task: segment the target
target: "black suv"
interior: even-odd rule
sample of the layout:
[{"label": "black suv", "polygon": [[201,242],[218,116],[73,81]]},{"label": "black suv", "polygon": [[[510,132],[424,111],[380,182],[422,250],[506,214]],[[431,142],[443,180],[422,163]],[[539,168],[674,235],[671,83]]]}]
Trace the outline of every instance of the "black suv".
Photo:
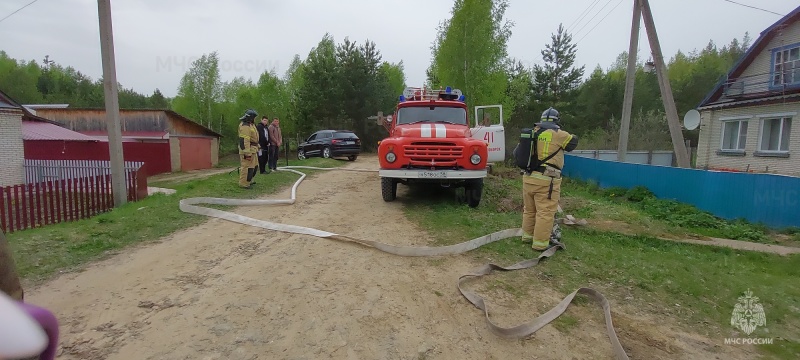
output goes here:
[{"label": "black suv", "polygon": [[297,158],[301,160],[311,157],[320,156],[324,158],[342,157],[346,157],[351,161],[355,161],[360,153],[361,147],[361,141],[352,131],[346,130],[321,130],[316,132],[298,146]]}]

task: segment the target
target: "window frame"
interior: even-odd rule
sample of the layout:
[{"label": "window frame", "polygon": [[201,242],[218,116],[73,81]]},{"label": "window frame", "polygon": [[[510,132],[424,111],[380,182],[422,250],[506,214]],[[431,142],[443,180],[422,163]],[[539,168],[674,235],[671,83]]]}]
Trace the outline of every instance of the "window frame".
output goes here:
[{"label": "window frame", "polygon": [[717,155],[724,156],[745,156],[746,154],[747,137],[749,137],[749,130],[748,128],[748,133],[745,138],[745,149],[724,149],[725,131],[725,125],[729,122],[740,122],[739,132],[737,135],[737,147],[738,147],[741,135],[742,122],[745,124],[745,128],[749,127],[749,121],[753,119],[753,116],[732,116],[730,117],[722,117],[718,119],[720,123],[720,134],[718,151],[716,151]]},{"label": "window frame", "polygon": [[[741,149],[739,146],[741,140],[742,132],[742,128],[748,129],[750,117],[745,118],[721,119],[721,130],[720,145],[719,150],[725,152],[743,152],[746,150],[747,140],[747,134],[745,134],[744,143]],[[724,148],[725,137],[725,130],[727,123],[739,122],[738,132],[736,138],[736,145],[732,148]]]},{"label": "window frame", "polygon": [[[800,52],[800,42],[772,49],[770,65],[770,76],[768,80],[769,88],[771,90],[779,90],[787,88],[800,88],[800,76],[793,79],[793,82],[776,84],[775,82],[775,78],[777,74],[776,69],[776,61],[779,53],[782,54],[783,52],[792,50],[798,47],[798,52]],[[793,71],[800,71],[800,58],[793,60],[789,60],[794,62]],[[782,64],[786,63],[781,54]],[[783,71],[785,75],[785,69],[781,68],[782,72]],[[781,82],[785,79],[781,76]]]},{"label": "window frame", "polygon": [[[790,112],[788,113],[782,113],[759,115],[759,129],[757,146],[755,155],[766,156],[788,157],[790,150],[789,146],[791,142],[786,146],[787,150],[780,150],[782,146],[784,123],[787,119],[791,121],[796,117],[797,113],[795,112]],[[779,127],[780,129],[778,136],[778,150],[766,150],[762,149],[763,144],[764,128],[767,120],[781,119]],[[790,133],[787,139],[791,139],[791,128]]]}]

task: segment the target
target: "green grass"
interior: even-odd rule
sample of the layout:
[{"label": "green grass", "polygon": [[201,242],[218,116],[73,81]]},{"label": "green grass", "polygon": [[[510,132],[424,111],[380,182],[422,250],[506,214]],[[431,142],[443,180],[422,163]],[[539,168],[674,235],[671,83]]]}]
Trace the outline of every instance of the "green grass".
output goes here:
[{"label": "green grass", "polygon": [[[717,217],[708,212],[700,210],[693,206],[672,200],[658,199],[647,189],[643,187],[636,187],[631,189],[617,188],[611,188],[601,189],[594,184],[570,179],[566,179],[564,185],[565,189],[564,196],[576,196],[595,201],[622,211],[627,214],[636,213],[639,218],[631,220],[648,221],[657,220],[668,226],[672,232],[679,231],[683,233],[763,243],[778,243],[774,236],[785,231],[772,230],[763,225],[750,223],[742,219],[734,220],[728,220]],[[800,245],[797,241],[789,238],[790,245]]]},{"label": "green grass", "polygon": [[[30,285],[43,281],[61,271],[69,271],[129,246],[156,241],[172,233],[205,222],[208,218],[182,212],[179,208],[179,201],[184,198],[197,197],[252,198],[273,193],[293,183],[299,178],[296,174],[278,171],[268,175],[256,175],[256,183],[250,191],[238,187],[238,176],[237,172],[219,174],[203,179],[184,182],[163,182],[155,185],[176,189],[177,193],[172,195],[154,194],[140,201],[128,203],[109,212],[84,220],[54,225],[7,234],[21,278]],[[314,158],[300,162],[290,160],[290,165],[299,165],[323,167],[335,167],[344,165],[349,162],[329,159]],[[322,170],[303,170],[309,175]]]},{"label": "green grass", "polygon": [[[513,286],[538,287],[544,285],[558,290],[565,295],[580,287],[592,287],[602,292],[614,303],[627,303],[651,313],[675,319],[682,325],[708,334],[722,343],[725,337],[739,336],[729,324],[732,312],[739,296],[749,289],[758,297],[766,312],[767,326],[758,328],[751,337],[780,337],[773,346],[766,345],[761,348],[779,358],[796,358],[800,353],[800,270],[800,256],[789,257],[667,241],[644,235],[625,235],[611,231],[593,229],[591,225],[586,227],[563,227],[563,236],[567,249],[533,269],[534,276],[520,276]],[[407,215],[437,238],[437,245],[453,244],[507,228],[521,227],[521,180],[500,170],[500,177],[492,176],[487,179],[482,204],[474,209],[455,202],[452,195],[431,190],[417,190],[405,199]],[[644,222],[647,226],[665,229],[674,228],[684,208],[680,207],[674,217],[663,210],[677,211],[672,206],[654,201],[645,206],[618,199],[619,195],[608,191],[604,195],[586,186],[566,181],[562,189],[563,195],[577,211],[566,209],[568,213],[581,217],[599,216],[614,218],[631,223]],[[488,245],[475,251],[474,257],[507,265],[534,256],[534,251],[519,241],[510,239]],[[568,319],[558,326],[568,330],[571,323]],[[696,230],[694,223],[688,221],[686,229]],[[489,284],[493,287],[506,288],[505,284]],[[508,291],[512,296],[520,290]],[[637,195],[626,192],[626,196]]]}]

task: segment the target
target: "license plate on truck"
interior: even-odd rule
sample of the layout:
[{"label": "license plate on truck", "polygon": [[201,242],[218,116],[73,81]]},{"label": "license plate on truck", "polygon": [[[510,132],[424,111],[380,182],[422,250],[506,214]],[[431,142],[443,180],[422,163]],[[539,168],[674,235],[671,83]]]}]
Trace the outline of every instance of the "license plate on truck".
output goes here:
[{"label": "license plate on truck", "polygon": [[419,178],[447,178],[447,174],[446,171],[419,171],[418,174]]}]

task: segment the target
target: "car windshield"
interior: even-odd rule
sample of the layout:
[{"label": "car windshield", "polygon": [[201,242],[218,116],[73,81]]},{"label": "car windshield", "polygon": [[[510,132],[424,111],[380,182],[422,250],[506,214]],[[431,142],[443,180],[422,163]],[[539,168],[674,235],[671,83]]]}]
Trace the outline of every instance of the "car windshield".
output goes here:
[{"label": "car windshield", "polygon": [[420,106],[418,107],[403,107],[398,110],[397,121],[398,125],[410,124],[424,122],[439,122],[455,124],[467,125],[466,110],[462,108],[454,107],[448,107],[436,106],[432,108],[428,106]]},{"label": "car windshield", "polygon": [[335,138],[339,139],[341,138],[346,139],[353,138],[357,138],[357,137],[354,133],[350,132],[335,132],[333,136]]}]

